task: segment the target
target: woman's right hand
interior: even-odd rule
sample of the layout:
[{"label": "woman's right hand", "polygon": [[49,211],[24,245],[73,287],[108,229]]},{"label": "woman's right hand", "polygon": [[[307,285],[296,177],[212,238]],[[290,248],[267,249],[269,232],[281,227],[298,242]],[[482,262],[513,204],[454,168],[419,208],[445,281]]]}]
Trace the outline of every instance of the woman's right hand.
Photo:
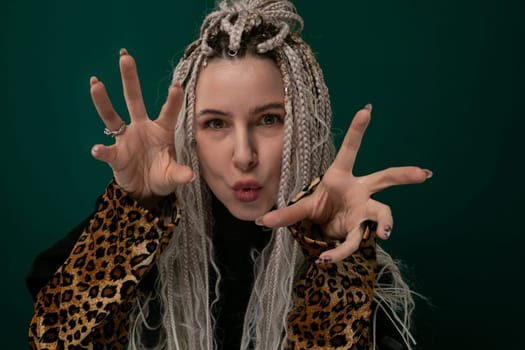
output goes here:
[{"label": "woman's right hand", "polygon": [[[176,82],[170,86],[168,96],[156,120],[151,120],[147,114],[142,95],[135,61],[125,49],[121,49],[119,62],[126,104],[129,112],[131,123],[124,126],[123,131],[115,136],[115,144],[108,146],[98,144],[93,147],[91,152],[94,158],[108,163],[112,169],[116,182],[135,199],[143,203],[152,204],[161,196],[165,196],[174,191],[176,186],[190,182],[194,179],[195,175],[189,167],[177,164],[174,142],[174,130],[184,96],[181,86]],[[90,80],[92,98],[98,113],[108,130],[115,131],[123,126],[124,122],[114,109],[103,83],[93,76]]]}]

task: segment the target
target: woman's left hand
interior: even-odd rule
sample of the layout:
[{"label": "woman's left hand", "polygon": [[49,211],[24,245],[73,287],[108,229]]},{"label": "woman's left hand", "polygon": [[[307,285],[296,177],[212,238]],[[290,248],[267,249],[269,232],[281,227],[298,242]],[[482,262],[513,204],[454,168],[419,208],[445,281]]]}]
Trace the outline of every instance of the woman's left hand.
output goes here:
[{"label": "woman's left hand", "polygon": [[288,207],[269,212],[257,220],[258,224],[270,227],[277,227],[288,226],[305,219],[322,225],[325,236],[330,240],[345,240],[335,248],[321,253],[318,262],[335,262],[345,258],[357,250],[363,237],[365,222],[370,220],[377,223],[377,235],[384,240],[388,238],[393,226],[393,220],[390,207],[371,198],[373,194],[391,186],[422,183],[433,175],[431,171],[412,166],[388,168],[365,176],[353,176],[353,168],[362,139],[370,120],[371,104],[357,112],[353,119],[335,159],[324,175],[316,190],[311,195]]}]

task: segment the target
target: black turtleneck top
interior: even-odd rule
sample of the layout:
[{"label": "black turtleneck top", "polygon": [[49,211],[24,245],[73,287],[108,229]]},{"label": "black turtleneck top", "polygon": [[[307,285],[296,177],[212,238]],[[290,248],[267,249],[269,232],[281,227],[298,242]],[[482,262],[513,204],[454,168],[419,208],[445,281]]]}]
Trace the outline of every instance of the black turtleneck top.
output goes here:
[{"label": "black turtleneck top", "polygon": [[229,212],[218,200],[214,199],[213,204],[213,210],[215,222],[213,239],[216,259],[221,274],[219,311],[217,317],[217,340],[222,349],[239,349],[244,317],[252,288],[254,277],[254,267],[251,253],[255,250],[260,253],[270,239],[271,231],[265,230],[251,221],[243,221],[235,218]]}]

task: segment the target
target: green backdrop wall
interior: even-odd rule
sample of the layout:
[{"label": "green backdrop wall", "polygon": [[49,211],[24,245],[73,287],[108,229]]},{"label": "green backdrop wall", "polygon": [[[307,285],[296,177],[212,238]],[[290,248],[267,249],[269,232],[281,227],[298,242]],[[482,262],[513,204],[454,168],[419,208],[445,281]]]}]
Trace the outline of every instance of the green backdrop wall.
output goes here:
[{"label": "green backdrop wall", "polygon": [[[368,102],[374,103],[373,116],[358,161],[357,175],[392,166],[412,163],[433,169],[436,175],[424,185],[389,189],[378,197],[392,207],[396,223],[392,239],[383,245],[397,258],[404,260],[414,289],[429,298],[430,303],[418,302],[415,331],[421,349],[517,349],[520,342],[519,323],[523,312],[523,264],[518,250],[525,242],[523,224],[523,119],[524,63],[523,6],[522,1],[436,1],[295,1],[306,22],[304,36],[316,51],[332,95],[337,143],[356,110]],[[184,46],[196,36],[201,18],[214,4],[213,0],[159,2],[129,1],[6,1],[2,11],[2,115],[2,211],[1,257],[4,274],[1,288],[3,349],[26,349],[27,326],[32,313],[32,303],[23,279],[35,255],[61,237],[91,212],[96,196],[103,190],[111,175],[107,167],[91,158],[89,150],[93,143],[108,142],[89,96],[88,77],[95,75],[105,82],[118,110],[125,114],[117,65],[119,48],[126,47],[138,62],[144,94],[151,115],[155,115],[163,102],[173,63],[177,61]]]}]

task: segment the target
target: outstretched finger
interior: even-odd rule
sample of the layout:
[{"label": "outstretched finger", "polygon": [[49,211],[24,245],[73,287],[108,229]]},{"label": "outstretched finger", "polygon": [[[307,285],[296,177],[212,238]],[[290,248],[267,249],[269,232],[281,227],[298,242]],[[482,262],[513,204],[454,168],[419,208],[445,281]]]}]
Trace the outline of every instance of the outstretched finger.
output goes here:
[{"label": "outstretched finger", "polygon": [[95,107],[98,113],[106,127],[110,130],[117,130],[121,127],[123,122],[119,115],[115,111],[107,93],[106,89],[103,83],[94,76],[90,78],[90,93]]},{"label": "outstretched finger", "polygon": [[261,217],[256,219],[255,223],[261,226],[265,226],[271,228],[275,228],[289,226],[302,220],[309,217],[312,212],[311,204],[312,202],[310,198],[306,198],[290,206],[274,210],[267,213]]},{"label": "outstretched finger", "polygon": [[405,166],[403,167],[394,167],[386,169],[361,177],[362,181],[369,190],[370,195],[376,193],[386,188],[398,185],[415,184],[421,183],[433,176],[432,171],[413,166]]},{"label": "outstretched finger", "polygon": [[363,236],[364,227],[360,225],[350,232],[347,236],[344,242],[343,242],[335,248],[326,251],[322,253],[319,257],[316,262],[319,263],[327,263],[336,262],[344,259],[349,256],[353,253],[358,250],[361,241]]},{"label": "outstretched finger", "polygon": [[135,61],[133,57],[129,55],[126,49],[121,49],[119,62],[123,87],[126,104],[132,121],[138,121],[147,119],[147,114],[143,99]]},{"label": "outstretched finger", "polygon": [[357,112],[352,121],[337,155],[334,161],[333,166],[346,171],[352,171],[363,136],[369,123],[372,106],[368,103],[364,108]]},{"label": "outstretched finger", "polygon": [[170,87],[166,101],[162,107],[158,118],[156,121],[159,125],[165,129],[169,130],[174,129],[176,124],[179,112],[183,102],[184,94],[183,90],[178,82],[174,82]]}]

